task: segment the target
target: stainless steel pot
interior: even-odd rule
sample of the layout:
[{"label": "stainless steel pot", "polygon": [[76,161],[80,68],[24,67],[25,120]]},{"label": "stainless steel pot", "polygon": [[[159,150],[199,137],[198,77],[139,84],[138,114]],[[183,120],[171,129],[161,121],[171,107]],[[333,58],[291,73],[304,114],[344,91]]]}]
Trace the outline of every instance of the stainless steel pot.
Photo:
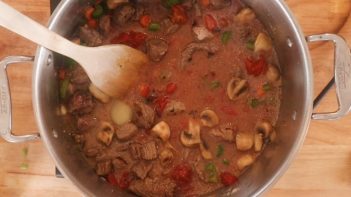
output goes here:
[{"label": "stainless steel pot", "polygon": [[[225,196],[256,196],[260,195],[275,183],[278,179],[287,169],[303,142],[311,119],[335,119],[343,116],[349,112],[351,104],[351,53],[346,43],[340,36],[329,34],[310,36],[306,38],[302,33],[298,24],[285,4],[282,0],[272,0],[268,1],[256,0],[242,0],[253,8],[270,33],[277,51],[283,78],[282,100],[279,118],[277,123],[278,141],[267,148],[251,168],[243,174],[238,185],[221,190],[217,194]],[[87,196],[128,196],[132,194],[122,193],[115,188],[102,181],[88,165],[71,138],[65,132],[64,127],[56,113],[58,105],[58,85],[55,78],[54,65],[59,59],[49,50],[39,47],[35,57],[33,79],[33,99],[35,114],[40,134],[21,136],[15,136],[11,134],[11,102],[6,73],[6,68],[9,64],[22,61],[32,61],[31,57],[9,57],[0,62],[1,66],[0,75],[0,128],[1,136],[9,142],[22,142],[41,138],[45,144],[56,164],[65,177],[70,180]],[[339,108],[337,112],[321,114],[313,114],[313,84],[312,67],[306,41],[333,41],[335,45],[335,74],[334,79],[330,84],[336,83]],[[84,5],[85,1],[75,0],[67,0],[61,2],[51,17],[49,24],[50,29],[62,35],[69,35],[78,22],[80,12]]]}]

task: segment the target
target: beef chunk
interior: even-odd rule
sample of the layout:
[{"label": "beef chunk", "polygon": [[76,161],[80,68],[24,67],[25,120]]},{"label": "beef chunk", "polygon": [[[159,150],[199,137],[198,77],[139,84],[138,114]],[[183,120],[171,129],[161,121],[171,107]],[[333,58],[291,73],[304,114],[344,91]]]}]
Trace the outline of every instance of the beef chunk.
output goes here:
[{"label": "beef chunk", "polygon": [[128,169],[131,168],[131,167],[134,162],[129,152],[125,151],[126,152],[121,152],[112,162],[113,166],[115,170],[115,171],[119,169],[128,168]]},{"label": "beef chunk", "polygon": [[121,126],[121,127],[116,130],[116,135],[119,140],[125,141],[129,140],[134,136],[137,134],[138,130],[137,126],[131,123],[128,123]]},{"label": "beef chunk", "polygon": [[153,166],[154,165],[150,162],[146,161],[142,161],[138,163],[133,165],[132,170],[132,171],[137,177],[141,179],[145,179],[148,174],[152,168]]},{"label": "beef chunk", "polygon": [[70,99],[68,104],[69,112],[73,114],[86,114],[90,112],[94,109],[95,105],[95,104],[92,97],[89,93],[81,91],[76,91]]},{"label": "beef chunk", "polygon": [[136,4],[135,11],[135,15],[134,13],[133,20],[135,21],[139,21],[141,16],[144,15],[145,11],[145,10],[144,6],[140,4]]},{"label": "beef chunk", "polygon": [[107,161],[105,161],[97,163],[96,167],[96,171],[97,175],[100,175],[101,176],[109,174],[112,170],[112,168],[111,161],[109,160]]},{"label": "beef chunk", "polygon": [[143,145],[142,150],[142,155],[141,155],[143,159],[148,160],[152,160],[156,159],[158,155],[156,143],[155,141],[151,141]]},{"label": "beef chunk", "polygon": [[97,31],[93,29],[86,27],[80,27],[80,29],[79,36],[81,40],[89,46],[98,46],[102,44],[103,40],[103,38],[101,34]]},{"label": "beef chunk", "polygon": [[108,149],[106,149],[98,154],[96,157],[96,160],[99,161],[109,160],[117,158],[123,158],[127,157],[124,155],[129,154],[128,151],[130,144],[129,146],[129,142],[128,144],[117,144],[119,145],[114,144]]},{"label": "beef chunk", "polygon": [[184,103],[183,103],[179,101],[175,101],[173,100],[166,104],[164,111],[162,112],[167,115],[176,115],[185,111],[186,108],[185,107]]},{"label": "beef chunk", "polygon": [[133,181],[129,187],[130,190],[136,194],[141,196],[148,197],[170,197],[174,196],[174,192],[176,187],[176,184],[169,178],[163,179],[159,179],[155,178],[155,179],[146,178],[145,180],[139,180]]},{"label": "beef chunk", "polygon": [[113,22],[117,24],[118,25],[123,25],[125,24],[133,18],[135,14],[136,10],[132,5],[128,4],[124,4],[120,6],[119,6],[114,10],[113,15]]},{"label": "beef chunk", "polygon": [[99,27],[105,35],[106,34],[109,32],[110,32],[111,26],[111,17],[109,15],[105,15],[101,17],[99,21]]},{"label": "beef chunk", "polygon": [[77,66],[72,72],[71,75],[70,82],[74,84],[83,85],[89,86],[88,85],[90,84],[90,80],[88,76],[84,70],[81,66]]},{"label": "beef chunk", "polygon": [[161,26],[166,35],[169,35],[174,33],[181,27],[177,24],[173,23],[172,22],[169,18],[164,19],[161,23]]},{"label": "beef chunk", "polygon": [[98,146],[92,147],[85,146],[83,150],[84,154],[88,157],[94,157],[99,154],[99,153],[101,149],[102,148]]},{"label": "beef chunk", "polygon": [[216,9],[223,9],[221,8],[229,7],[231,4],[231,0],[210,0],[211,5]]},{"label": "beef chunk", "polygon": [[151,141],[149,142],[144,144],[136,143],[132,143],[130,146],[130,152],[134,159],[135,159],[153,160],[157,158],[158,154],[156,143],[155,141]]},{"label": "beef chunk", "polygon": [[84,115],[80,117],[78,117],[77,122],[77,126],[78,130],[83,131],[85,131],[91,128],[92,128],[97,125],[97,120],[94,116],[90,115]]},{"label": "beef chunk", "polygon": [[199,51],[205,51],[209,54],[207,55],[211,55],[213,54],[219,50],[218,46],[212,43],[191,43],[182,51],[181,58],[181,68],[183,68],[192,60],[192,56],[194,52]]},{"label": "beef chunk", "polygon": [[149,39],[146,43],[146,47],[147,53],[149,57],[152,61],[159,62],[166,53],[168,49],[168,44],[165,40],[157,38],[152,38],[154,39]]},{"label": "beef chunk", "polygon": [[141,102],[136,102],[134,105],[134,115],[133,117],[137,126],[143,128],[148,129],[152,127],[154,122],[155,117],[155,113],[153,109],[149,106]]}]

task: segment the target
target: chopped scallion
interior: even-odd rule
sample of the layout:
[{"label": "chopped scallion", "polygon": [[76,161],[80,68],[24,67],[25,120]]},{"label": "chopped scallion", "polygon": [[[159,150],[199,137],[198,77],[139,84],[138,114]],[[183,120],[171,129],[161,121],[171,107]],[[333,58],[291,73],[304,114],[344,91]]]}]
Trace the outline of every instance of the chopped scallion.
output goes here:
[{"label": "chopped scallion", "polygon": [[93,18],[97,19],[101,17],[103,15],[104,11],[102,6],[100,5],[96,5],[96,6],[92,15],[93,17]]},{"label": "chopped scallion", "polygon": [[213,89],[211,90],[219,88],[221,85],[221,83],[219,81],[215,80],[211,82],[210,85],[210,89]]},{"label": "chopped scallion", "polygon": [[230,31],[226,31],[222,34],[221,38],[221,42],[224,44],[227,44],[232,37],[232,32]]},{"label": "chopped scallion", "polygon": [[66,78],[61,82],[60,87],[60,98],[64,100],[65,99],[66,99],[68,91],[69,82],[70,82],[69,78]]},{"label": "chopped scallion", "polygon": [[263,86],[263,90],[266,92],[270,91],[271,89],[271,87],[269,83],[265,83]]},{"label": "chopped scallion", "polygon": [[249,104],[252,108],[256,108],[260,105],[260,101],[258,99],[254,98],[249,100]]},{"label": "chopped scallion", "polygon": [[254,50],[254,45],[255,41],[253,40],[249,40],[246,44],[247,49],[252,50]]},{"label": "chopped scallion", "polygon": [[217,146],[216,157],[219,157],[223,155],[224,153],[224,148],[222,144],[220,144]]},{"label": "chopped scallion", "polygon": [[149,31],[155,32],[160,30],[160,28],[161,28],[159,23],[150,23],[149,27],[148,28]]},{"label": "chopped scallion", "polygon": [[227,159],[223,159],[222,162],[223,164],[228,166],[230,163]]}]

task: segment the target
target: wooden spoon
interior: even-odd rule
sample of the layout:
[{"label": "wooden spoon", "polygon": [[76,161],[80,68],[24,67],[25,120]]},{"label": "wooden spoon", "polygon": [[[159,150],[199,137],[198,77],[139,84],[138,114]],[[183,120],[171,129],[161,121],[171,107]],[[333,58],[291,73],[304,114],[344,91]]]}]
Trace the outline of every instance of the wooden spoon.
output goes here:
[{"label": "wooden spoon", "polygon": [[0,25],[46,48],[71,58],[77,62],[83,67],[93,84],[109,96],[114,97],[120,97],[135,83],[138,78],[140,68],[149,62],[147,56],[142,52],[124,45],[108,45],[97,47],[87,47],[78,45],[49,30],[43,26],[17,11],[8,5],[0,1]]}]

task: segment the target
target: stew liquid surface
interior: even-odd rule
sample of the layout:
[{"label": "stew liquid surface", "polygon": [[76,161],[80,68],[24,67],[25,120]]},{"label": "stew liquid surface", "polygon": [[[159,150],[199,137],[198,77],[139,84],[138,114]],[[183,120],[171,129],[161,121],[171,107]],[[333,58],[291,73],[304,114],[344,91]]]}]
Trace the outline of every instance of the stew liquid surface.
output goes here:
[{"label": "stew liquid surface", "polygon": [[104,178],[107,183],[140,196],[195,196],[207,194],[221,188],[235,185],[240,180],[240,176],[256,159],[260,154],[276,137],[275,125],[280,107],[281,82],[278,63],[271,39],[253,11],[237,0],[168,0],[133,3],[118,3],[112,0],[92,1],[82,14],[83,21],[71,38],[74,42],[89,46],[97,46],[107,44],[125,44],[145,52],[150,57],[150,63],[142,70],[137,84],[122,98],[110,98],[92,85],[82,68],[72,60],[67,60],[57,69],[60,86],[61,114],[71,128],[72,134],[87,159],[98,175]]}]

